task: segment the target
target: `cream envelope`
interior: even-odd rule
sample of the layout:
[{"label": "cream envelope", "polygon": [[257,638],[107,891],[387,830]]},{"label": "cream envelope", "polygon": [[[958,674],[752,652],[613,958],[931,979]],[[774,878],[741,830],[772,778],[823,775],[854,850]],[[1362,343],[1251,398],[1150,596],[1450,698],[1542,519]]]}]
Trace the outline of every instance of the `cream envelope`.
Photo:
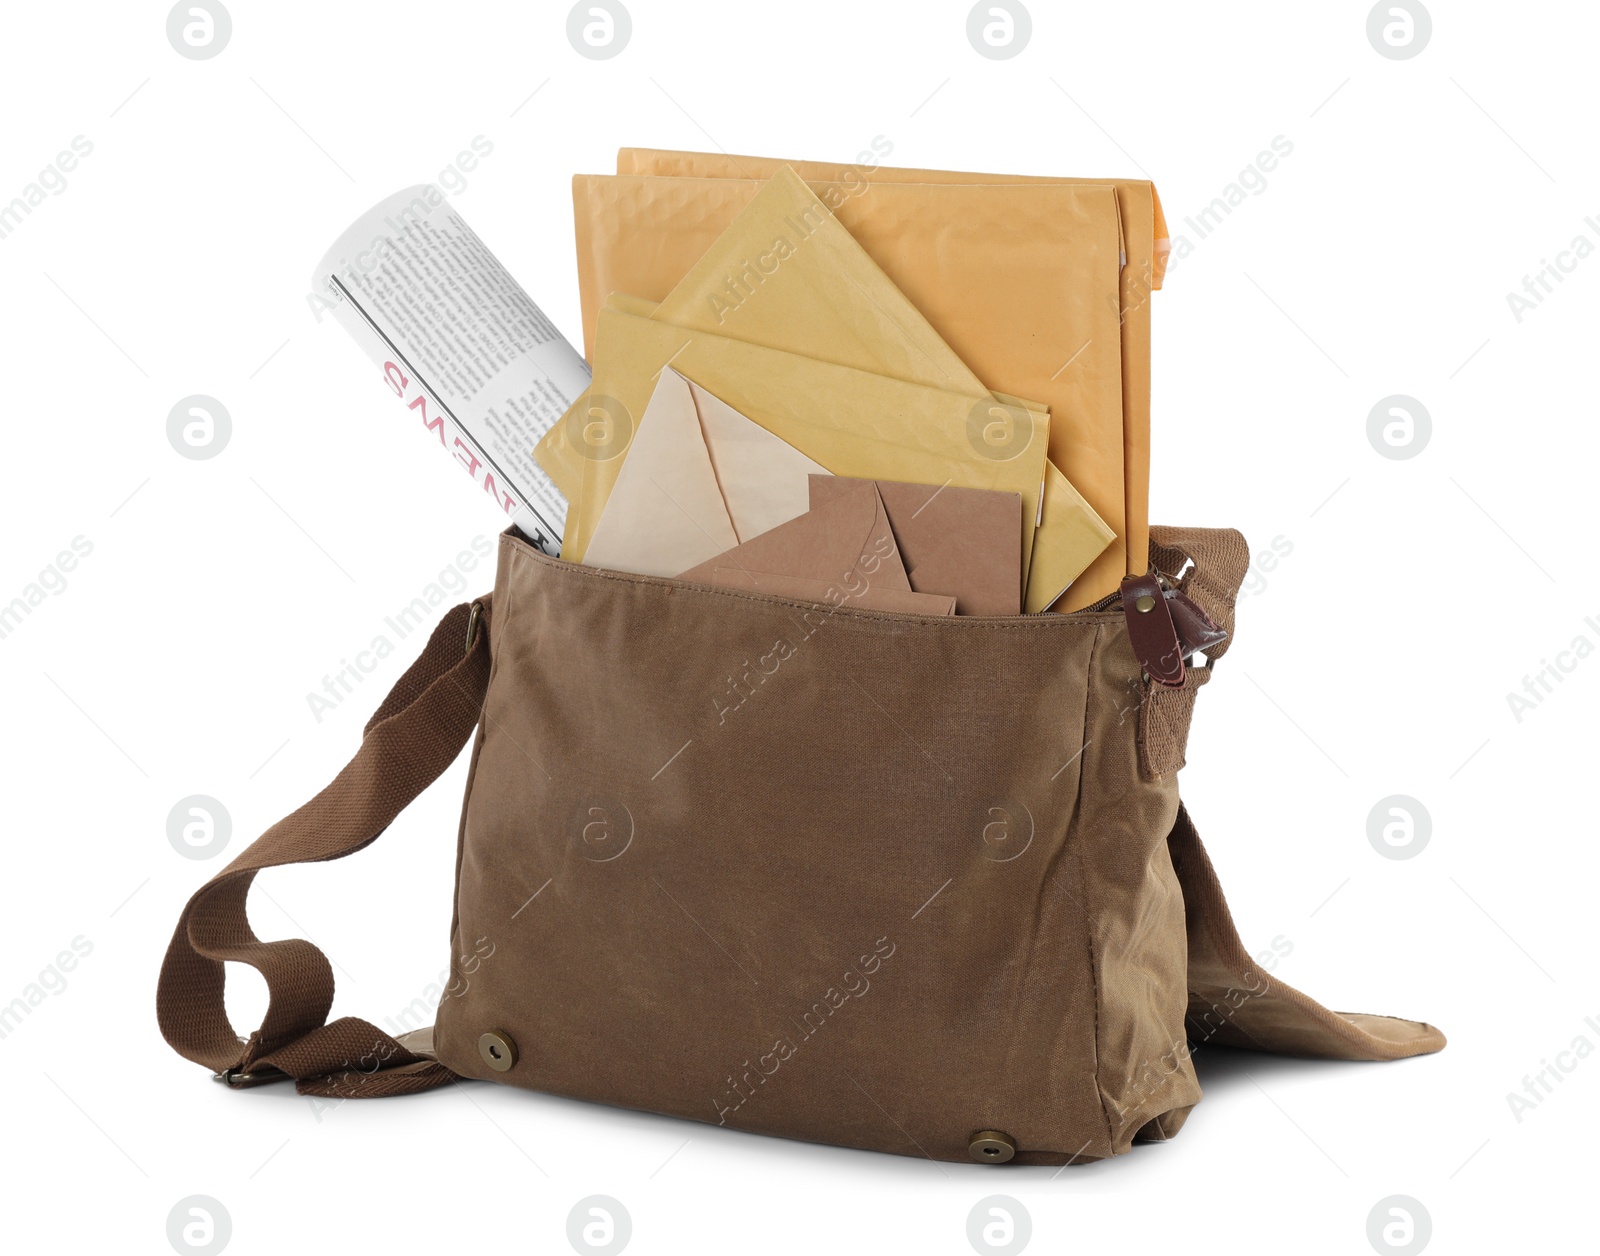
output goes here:
[{"label": "cream envelope", "polygon": [[913,592],[878,488],[870,481],[851,481],[851,487],[817,507],[753,539],[680,573],[682,579],[844,606],[938,615],[954,614],[955,596]]},{"label": "cream envelope", "polygon": [[823,467],[729,407],[669,366],[661,372],[582,561],[588,565],[644,574],[671,576],[763,533],[809,510],[809,476],[828,474]]},{"label": "cream envelope", "polygon": [[[634,417],[643,415],[657,376],[669,363],[727,405],[834,473],[863,478],[987,488],[1020,493],[1028,518],[1037,518],[1045,476],[1048,422],[992,400],[976,403],[969,395],[931,388],[607,309],[601,313],[591,391],[542,440],[536,454],[548,470],[564,462],[572,470],[559,480],[570,505],[564,553],[570,560],[582,562],[621,466]],[[1011,444],[986,448],[983,437],[994,424],[989,416],[998,410],[1015,433]],[[589,428],[611,433],[603,439],[589,440]]]}]

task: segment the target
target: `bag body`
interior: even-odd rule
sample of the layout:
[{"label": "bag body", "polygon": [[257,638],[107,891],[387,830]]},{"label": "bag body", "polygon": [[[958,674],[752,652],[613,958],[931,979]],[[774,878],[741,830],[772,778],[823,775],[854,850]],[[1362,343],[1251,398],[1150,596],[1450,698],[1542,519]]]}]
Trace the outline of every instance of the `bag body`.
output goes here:
[{"label": "bag body", "polygon": [[[1180,689],[1151,685],[1135,654],[1122,608],[1003,618],[914,616],[852,609],[846,589],[826,605],[588,568],[547,558],[511,531],[501,538],[494,596],[452,613],[368,726],[361,753],[323,794],[270,831],[191,900],[170,949],[157,1007],[169,1042],[239,1085],[285,1073],[316,1094],[387,1095],[467,1076],[782,1136],[940,1159],[1052,1164],[1097,1159],[1176,1132],[1199,1097],[1189,1039],[1352,1058],[1392,1058],[1442,1047],[1437,1030],[1412,1022],[1338,1016],[1260,972],[1240,945],[1175,785],[1194,696],[1211,669],[1191,667]],[[361,1020],[326,1022],[333,986],[326,960],[305,942],[259,942],[244,919],[244,895],[259,868],[359,850],[451,760],[476,726],[459,842],[450,981],[432,1036],[394,1039]],[[1228,630],[1246,555],[1239,534],[1157,529],[1151,557]],[[260,967],[273,994],[266,1024],[241,1041],[220,1007],[225,959]]]},{"label": "bag body", "polygon": [[[509,536],[502,541],[491,625],[493,662],[463,818],[452,952],[458,967],[434,1034],[439,1060],[457,1073],[764,1132],[960,1160],[975,1130],[1002,1130],[1041,1163],[1122,1150],[1144,1123],[1199,1099],[1188,1061],[1156,1095],[1128,1096],[1124,1080],[1183,1042],[1186,981],[1182,901],[1165,843],[1178,807],[1174,780],[1140,780],[1134,732],[1139,672],[1120,612],[1007,618],[921,617],[828,607],[560,563]],[[516,1042],[517,1064],[499,1073],[479,1054],[479,1037],[492,1030]]]}]

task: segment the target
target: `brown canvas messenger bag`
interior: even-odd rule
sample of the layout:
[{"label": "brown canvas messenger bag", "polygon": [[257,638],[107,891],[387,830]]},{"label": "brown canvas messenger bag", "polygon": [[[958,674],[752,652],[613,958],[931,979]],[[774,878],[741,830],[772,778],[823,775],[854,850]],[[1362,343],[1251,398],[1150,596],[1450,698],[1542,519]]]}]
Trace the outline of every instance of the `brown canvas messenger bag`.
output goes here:
[{"label": "brown canvas messenger bag", "polygon": [[[1196,694],[1229,644],[1168,674],[1135,649],[1155,597],[1074,613],[1001,618],[896,615],[611,572],[546,558],[512,531],[502,536],[493,596],[452,609],[367,725],[357,755],[317,797],[267,831],[189,900],[159,976],[158,1021],[170,1045],[237,1087],[288,1077],[307,1095],[383,1097],[474,1078],[798,1139],[949,1160],[1054,1164],[1097,1160],[1176,1133],[1199,1097],[1190,1043],[1342,1059],[1387,1060],[1440,1050],[1445,1038],[1431,1025],[1384,1016],[1334,1013],[1264,972],[1242,945],[1176,783]],[[309,941],[260,941],[246,918],[248,889],[262,868],[340,858],[367,846],[472,740],[472,756],[459,834],[449,983],[432,1029],[396,1038],[358,1018],[327,1019],[335,992],[331,964]],[[1151,558],[1211,626],[1229,633],[1249,551],[1235,531],[1152,528]],[[271,993],[262,1025],[242,1040],[224,1011],[224,962],[257,968]]]}]

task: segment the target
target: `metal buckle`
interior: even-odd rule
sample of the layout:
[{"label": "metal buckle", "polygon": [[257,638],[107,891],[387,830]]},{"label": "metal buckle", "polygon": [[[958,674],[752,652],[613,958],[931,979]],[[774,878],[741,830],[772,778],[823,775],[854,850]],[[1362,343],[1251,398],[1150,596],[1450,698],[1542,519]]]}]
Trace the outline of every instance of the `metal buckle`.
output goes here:
[{"label": "metal buckle", "polygon": [[288,1075],[280,1071],[273,1069],[256,1072],[246,1072],[234,1067],[213,1074],[213,1080],[235,1089],[251,1088],[287,1080]]},{"label": "metal buckle", "polygon": [[474,601],[470,606],[468,622],[466,632],[465,654],[470,654],[474,646],[483,608],[481,601]]}]

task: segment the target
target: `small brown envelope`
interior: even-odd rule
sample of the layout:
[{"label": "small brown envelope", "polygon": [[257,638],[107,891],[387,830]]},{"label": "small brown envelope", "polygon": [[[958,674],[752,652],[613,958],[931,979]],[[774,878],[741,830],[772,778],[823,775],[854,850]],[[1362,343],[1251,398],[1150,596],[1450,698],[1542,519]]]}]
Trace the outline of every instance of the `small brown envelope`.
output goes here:
[{"label": "small brown envelope", "polygon": [[880,495],[873,481],[854,480],[851,489],[803,514],[680,574],[682,579],[842,606],[949,616],[955,612],[955,596],[913,592]]},{"label": "small brown envelope", "polygon": [[[990,490],[875,481],[912,588],[917,592],[954,595],[956,614],[998,616],[1021,615],[1022,499],[1018,494]],[[813,510],[871,482],[841,477],[811,474],[810,503]]]}]

